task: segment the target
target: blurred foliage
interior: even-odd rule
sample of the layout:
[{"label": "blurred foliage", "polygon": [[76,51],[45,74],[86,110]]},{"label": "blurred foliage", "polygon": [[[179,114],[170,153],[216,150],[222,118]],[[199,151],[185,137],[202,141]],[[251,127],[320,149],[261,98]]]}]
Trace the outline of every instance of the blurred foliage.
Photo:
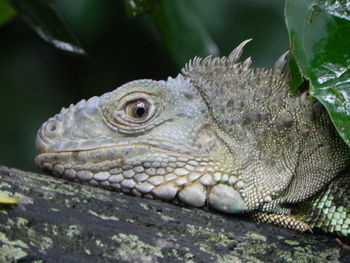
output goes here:
[{"label": "blurred foliage", "polygon": [[157,4],[159,4],[161,0],[124,0],[124,4],[126,12],[129,17],[138,16],[144,14],[149,13],[153,11]]},{"label": "blurred foliage", "polygon": [[6,23],[13,18],[16,14],[12,7],[10,6],[6,0],[0,0],[0,26]]},{"label": "blurred foliage", "polygon": [[[348,145],[350,145],[350,8],[348,0],[317,0],[313,1],[297,0],[287,0],[286,5],[286,20],[289,33],[293,58],[301,71],[303,76],[310,81],[310,94],[318,99],[327,109],[338,131]],[[297,77],[298,71],[296,67],[292,71],[295,80]]]},{"label": "blurred foliage", "polygon": [[[207,0],[164,0],[160,3],[176,2],[178,10],[190,15],[183,17],[174,17],[175,21],[182,19],[195,22],[196,26],[186,27],[184,23],[178,28],[169,21],[165,21],[176,36],[171,36],[173,41],[181,40],[180,44],[174,43],[166,43],[166,33],[159,33],[160,24],[163,19],[156,9],[154,14],[128,18],[123,1],[77,0],[54,0],[53,5],[64,22],[76,36],[90,55],[89,57],[73,56],[66,52],[59,51],[40,39],[18,18],[0,27],[0,87],[1,91],[0,102],[0,164],[26,169],[35,169],[34,160],[35,153],[34,142],[35,134],[41,123],[58,112],[64,106],[111,90],[128,81],[145,78],[154,79],[165,79],[169,76],[176,76],[179,67],[196,55],[207,54],[209,49],[221,55],[228,55],[232,49],[245,39],[253,37],[254,41],[247,47],[244,56],[248,54],[253,57],[254,66],[271,67],[276,59],[288,49],[288,37],[283,18],[284,1],[268,0],[247,0],[243,1],[221,0],[217,1]],[[216,44],[217,50],[205,48],[209,44],[198,43],[198,48],[192,31],[200,27],[209,40]],[[170,8],[165,6],[156,6],[160,10]],[[195,50],[200,47],[192,54],[189,50]]]},{"label": "blurred foliage", "polygon": [[215,42],[209,34],[208,30],[196,14],[196,10],[200,9],[202,4],[197,1],[183,2],[185,1],[163,1],[162,3],[156,6],[151,14],[151,16],[161,35],[165,46],[170,53],[178,68],[180,70],[187,61],[195,56],[201,57],[205,57],[209,55],[219,55],[219,51]]},{"label": "blurred foliage", "polygon": [[39,36],[59,49],[78,54],[85,54],[84,50],[73,36],[66,27],[56,12],[50,0],[9,0],[9,2],[16,11],[19,16],[36,31]]}]

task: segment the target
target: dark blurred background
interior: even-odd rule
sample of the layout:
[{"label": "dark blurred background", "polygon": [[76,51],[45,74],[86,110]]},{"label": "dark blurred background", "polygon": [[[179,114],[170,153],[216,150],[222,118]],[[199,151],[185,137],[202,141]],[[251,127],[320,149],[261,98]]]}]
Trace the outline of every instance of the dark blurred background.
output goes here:
[{"label": "dark blurred background", "polygon": [[[158,80],[177,75],[179,68],[163,44],[162,38],[149,15],[127,19],[122,2],[118,0],[58,0],[54,1],[57,11],[88,53],[88,58],[69,54],[55,48],[41,39],[21,20],[16,18],[0,28],[0,164],[27,170],[36,170],[33,159],[35,155],[34,141],[37,130],[44,121],[58,112],[64,106],[114,89],[124,83],[136,79],[149,78]],[[263,67],[271,67],[276,59],[289,48],[288,37],[284,22],[283,11],[284,1],[268,0],[176,0],[192,6],[193,11],[199,22],[203,24],[218,47],[220,55],[227,55],[234,47],[247,38],[255,39],[245,50],[244,57],[252,56],[254,66]]]}]

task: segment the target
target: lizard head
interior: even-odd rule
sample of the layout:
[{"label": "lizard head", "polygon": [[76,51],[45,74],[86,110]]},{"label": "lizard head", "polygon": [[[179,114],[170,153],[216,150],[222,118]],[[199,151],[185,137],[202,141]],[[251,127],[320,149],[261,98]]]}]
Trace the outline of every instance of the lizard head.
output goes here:
[{"label": "lizard head", "polygon": [[[36,162],[39,167],[56,175],[75,180],[84,181],[90,184],[137,195],[168,200],[178,200],[194,206],[201,207],[208,203],[208,196],[212,206],[224,211],[237,212],[245,209],[243,201],[239,194],[234,188],[218,182],[230,182],[231,186],[237,183],[237,178],[231,175],[222,160],[228,157],[226,149],[215,133],[210,122],[208,109],[197,89],[180,74],[174,79],[169,77],[167,81],[140,80],[130,82],[109,93],[82,101],[65,109],[44,123],[37,133],[36,142],[37,155]],[[225,198],[230,200],[229,204],[225,205]]]}]

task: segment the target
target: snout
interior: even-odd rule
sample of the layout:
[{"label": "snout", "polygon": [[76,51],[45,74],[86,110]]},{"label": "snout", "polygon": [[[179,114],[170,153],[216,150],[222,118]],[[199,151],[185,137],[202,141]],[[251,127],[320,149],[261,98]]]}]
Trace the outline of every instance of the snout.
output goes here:
[{"label": "snout", "polygon": [[63,133],[63,123],[55,118],[54,116],[44,123],[42,125],[38,131],[36,136],[35,143],[36,150],[38,154],[57,150],[59,145],[58,145],[59,137],[61,137]]}]

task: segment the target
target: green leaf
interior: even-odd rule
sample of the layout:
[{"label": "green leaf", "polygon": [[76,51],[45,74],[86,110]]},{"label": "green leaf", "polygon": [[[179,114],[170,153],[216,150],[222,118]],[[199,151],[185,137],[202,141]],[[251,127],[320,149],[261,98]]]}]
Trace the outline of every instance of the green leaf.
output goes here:
[{"label": "green leaf", "polygon": [[15,12],[7,2],[6,0],[0,0],[0,26],[6,23],[16,15],[16,13]]},{"label": "green leaf", "polygon": [[20,17],[27,23],[37,32],[39,36],[59,49],[81,55],[86,55],[84,50],[66,27],[56,12],[51,1],[49,0],[9,0],[10,3]]},{"label": "green leaf", "polygon": [[162,36],[166,47],[170,52],[178,68],[182,68],[187,61],[195,56],[204,57],[211,55],[218,55],[219,51],[218,47],[212,39],[205,27],[196,15],[194,11],[197,7],[196,5],[192,5],[184,1],[179,1],[163,1],[158,5],[156,7],[151,16]]},{"label": "green leaf", "polygon": [[295,58],[292,56],[291,55],[289,62],[289,68],[292,76],[293,76],[291,80],[291,90],[292,92],[296,92],[299,87],[301,86],[304,81],[296,61],[295,62]]},{"label": "green leaf", "polygon": [[337,130],[347,144],[350,145],[350,13],[348,0],[286,0],[285,17],[290,38],[291,51],[300,70],[304,77],[310,81],[310,94],[315,97],[326,107]]},{"label": "green leaf", "polygon": [[159,4],[161,0],[124,0],[124,5],[126,12],[129,17],[133,17],[152,12],[157,4]]}]

